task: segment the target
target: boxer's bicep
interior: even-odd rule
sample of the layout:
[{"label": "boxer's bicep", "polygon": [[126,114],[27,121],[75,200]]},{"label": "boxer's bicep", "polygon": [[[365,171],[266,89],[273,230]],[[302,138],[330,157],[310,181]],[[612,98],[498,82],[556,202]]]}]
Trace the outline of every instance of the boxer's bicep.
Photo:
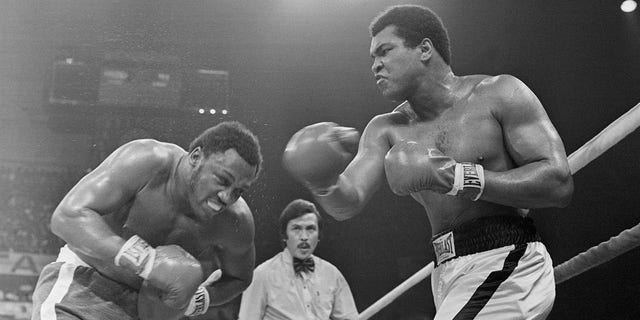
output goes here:
[{"label": "boxer's bicep", "polygon": [[253,243],[249,244],[248,243],[241,246],[237,246],[218,251],[221,266],[220,266],[223,271],[223,275],[227,275],[237,279],[239,279],[249,284],[251,280],[254,266],[255,264],[255,247]]},{"label": "boxer's bicep", "polygon": [[101,215],[112,212],[131,200],[149,179],[149,175],[159,163],[158,159],[141,144],[127,144],[117,150],[106,159],[95,169],[82,178],[70,191],[60,204],[62,210],[72,212],[84,209],[89,209]]},{"label": "boxer's bicep", "polygon": [[222,281],[232,281],[229,292],[232,297],[235,293],[239,293],[247,287],[251,281],[255,264],[255,236],[254,223],[251,212],[245,202],[241,199],[232,207],[238,220],[233,226],[229,226],[222,232],[213,249],[215,262],[222,272]]},{"label": "boxer's bicep", "polygon": [[501,102],[499,119],[503,129],[504,143],[511,157],[518,166],[541,161],[554,165],[561,165],[566,156],[563,144],[556,130],[539,100],[531,90],[522,82],[514,78],[505,86],[506,93]]},{"label": "boxer's bicep", "polygon": [[562,141],[540,102],[530,89],[520,81],[510,76],[507,83],[496,89],[499,94],[494,114],[502,126],[505,147],[515,167],[505,171],[495,172],[485,171],[486,186],[484,194],[484,200],[522,208],[559,207],[566,206],[570,200],[573,188],[571,175]]},{"label": "boxer's bicep", "polygon": [[229,302],[243,292],[251,283],[253,276],[253,271],[255,263],[255,246],[251,243],[237,244],[222,245],[216,246],[215,252],[217,263],[221,271],[221,277],[215,281],[209,281],[207,284],[207,289],[210,293],[211,305],[220,305]]},{"label": "boxer's bicep", "polygon": [[101,216],[116,210],[131,200],[148,179],[150,168],[159,163],[148,155],[139,146],[129,144],[119,148],[94,170],[81,179],[69,192],[54,211],[51,221],[51,227],[53,232],[82,253],[95,258],[104,259],[114,256],[124,240],[113,233]]},{"label": "boxer's bicep", "polygon": [[358,199],[361,203],[366,203],[376,191],[384,181],[384,158],[390,147],[384,128],[384,120],[380,117],[375,117],[367,126],[363,132],[359,145],[358,152],[352,161],[347,167],[343,175],[357,193]]}]

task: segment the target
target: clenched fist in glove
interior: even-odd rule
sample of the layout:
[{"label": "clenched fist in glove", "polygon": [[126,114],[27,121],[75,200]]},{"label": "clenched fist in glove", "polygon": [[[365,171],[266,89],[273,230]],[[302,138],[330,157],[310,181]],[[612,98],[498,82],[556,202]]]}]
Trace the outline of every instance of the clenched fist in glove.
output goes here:
[{"label": "clenched fist in glove", "polygon": [[390,188],[395,194],[404,195],[424,190],[430,190],[439,193],[469,198],[475,201],[480,197],[484,188],[484,172],[481,165],[466,162],[458,163],[452,158],[445,155],[435,147],[429,147],[414,141],[401,141],[390,149],[385,157],[385,171]]},{"label": "clenched fist in glove", "polygon": [[187,308],[194,294],[205,278],[200,264],[196,259],[183,249],[176,245],[161,246],[153,248],[138,236],[134,235],[121,248],[115,258],[115,264],[133,271],[144,279],[144,285],[154,288],[154,293],[163,304],[172,309],[183,310]]},{"label": "clenched fist in glove", "polygon": [[196,292],[191,298],[187,309],[176,309],[169,307],[160,300],[161,292],[157,289],[144,282],[140,290],[138,297],[138,316],[140,320],[179,320],[186,316],[190,317],[205,314],[208,310],[210,301],[209,294],[204,284],[198,288]]},{"label": "clenched fist in glove", "polygon": [[296,133],[290,140],[285,149],[282,162],[285,168],[300,182],[312,191],[327,188],[336,183],[338,177],[356,153],[360,135],[354,128],[342,127],[330,122],[323,122],[307,126]]}]

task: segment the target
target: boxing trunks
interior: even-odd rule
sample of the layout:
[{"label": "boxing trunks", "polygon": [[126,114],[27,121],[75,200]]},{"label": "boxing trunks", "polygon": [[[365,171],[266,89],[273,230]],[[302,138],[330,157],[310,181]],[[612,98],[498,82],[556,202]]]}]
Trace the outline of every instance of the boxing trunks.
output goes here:
[{"label": "boxing trunks", "polygon": [[32,320],[75,319],[112,319],[117,320],[137,319],[137,306],[138,290],[127,285],[108,278],[104,276],[83,261],[65,245],[61,250],[57,260],[44,267],[38,280],[33,296],[33,309]]},{"label": "boxing trunks", "polygon": [[518,216],[492,216],[471,221],[453,229],[438,234],[431,238],[436,257],[436,265],[431,278],[431,282],[436,311],[435,320],[486,319],[496,320],[503,319],[545,319],[551,311],[555,297],[555,285],[552,261],[534,226],[531,219]]}]

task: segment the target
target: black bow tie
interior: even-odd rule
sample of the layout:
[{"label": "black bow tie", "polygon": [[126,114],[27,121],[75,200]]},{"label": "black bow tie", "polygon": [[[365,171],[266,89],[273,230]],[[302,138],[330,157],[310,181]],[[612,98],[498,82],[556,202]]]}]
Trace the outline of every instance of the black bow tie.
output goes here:
[{"label": "black bow tie", "polygon": [[294,257],[293,261],[294,269],[296,273],[296,274],[300,274],[300,272],[313,272],[315,269],[315,265],[313,259],[310,257],[306,259],[302,259],[296,258]]}]

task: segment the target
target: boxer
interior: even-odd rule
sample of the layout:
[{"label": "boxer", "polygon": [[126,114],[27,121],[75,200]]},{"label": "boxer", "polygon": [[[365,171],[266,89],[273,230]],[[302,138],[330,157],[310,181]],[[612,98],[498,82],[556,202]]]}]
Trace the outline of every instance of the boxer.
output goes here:
[{"label": "boxer", "polygon": [[[422,205],[430,221],[432,239],[437,265],[431,278],[437,319],[543,319],[551,311],[555,295],[552,262],[530,219],[520,215],[517,208],[565,207],[571,201],[573,183],[562,141],[537,97],[521,80],[509,75],[455,75],[451,68],[449,36],[441,20],[432,10],[422,6],[402,5],[390,7],[375,18],[370,25],[372,70],[378,87],[384,97],[400,103],[393,111],[375,116],[367,125],[359,139],[357,130],[327,122],[310,125],[297,132],[287,144],[283,157],[283,165],[295,178],[309,189],[319,204],[338,221],[358,215],[385,180],[392,191],[399,196],[410,196]],[[350,152],[358,142],[357,153]]]},{"label": "boxer", "polygon": [[[82,178],[68,193],[54,211],[51,221],[52,231],[67,243],[61,250],[57,261],[43,268],[33,296],[34,306],[33,319],[176,319],[205,313],[210,306],[226,303],[241,293],[251,282],[255,258],[253,217],[247,204],[241,196],[259,176],[262,160],[259,141],[245,126],[237,122],[223,122],[206,130],[190,144],[188,151],[174,144],[148,139],[131,141],[118,148],[95,169]],[[216,265],[220,270],[214,281],[205,281],[212,270],[211,265]]]}]

